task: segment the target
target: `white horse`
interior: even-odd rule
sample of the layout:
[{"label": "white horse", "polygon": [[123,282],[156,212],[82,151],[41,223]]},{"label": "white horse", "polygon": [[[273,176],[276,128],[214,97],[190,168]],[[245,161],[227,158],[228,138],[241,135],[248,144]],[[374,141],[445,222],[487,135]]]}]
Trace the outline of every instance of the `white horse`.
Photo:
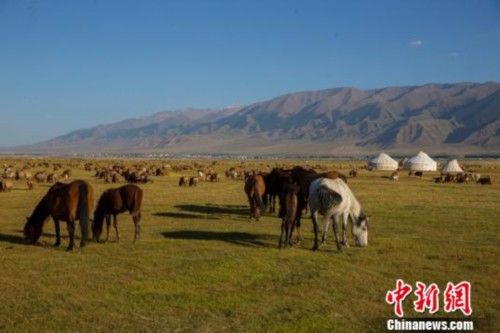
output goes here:
[{"label": "white horse", "polygon": [[346,230],[348,221],[350,216],[352,223],[352,234],[356,245],[363,247],[368,245],[368,220],[359,203],[350,189],[344,181],[340,179],[319,178],[311,183],[309,190],[309,205],[313,224],[314,234],[314,243],[313,250],[319,249],[317,230],[317,225],[318,213],[323,215],[323,236],[322,234],[323,243],[326,239],[326,233],[329,226],[329,222],[333,217],[333,229],[338,250],[342,250],[338,235],[338,220],[342,218],[343,231],[342,244],[347,247],[347,239]]}]

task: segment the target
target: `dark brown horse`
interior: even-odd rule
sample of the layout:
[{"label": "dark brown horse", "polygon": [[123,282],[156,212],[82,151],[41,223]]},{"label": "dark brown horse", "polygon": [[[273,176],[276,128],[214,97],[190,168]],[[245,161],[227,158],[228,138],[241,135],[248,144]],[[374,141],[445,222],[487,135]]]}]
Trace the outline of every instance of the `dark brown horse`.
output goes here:
[{"label": "dark brown horse", "polygon": [[106,219],[107,232],[106,237],[107,242],[109,239],[109,230],[111,222],[111,216],[113,216],[113,224],[116,234],[117,241],[120,237],[117,222],[117,215],[126,211],[128,211],[132,217],[135,229],[134,238],[134,242],[140,238],[140,230],[141,210],[143,198],[143,190],[136,185],[129,184],[118,188],[106,190],[101,196],[98,202],[93,221],[92,226],[93,237],[95,241],[99,241],[102,232],[104,219]]},{"label": "dark brown horse", "polygon": [[263,197],[265,192],[265,185],[264,176],[261,174],[254,174],[256,175],[249,176],[245,182],[244,189],[248,199],[250,206],[250,218],[254,218],[258,221],[260,217],[260,212],[264,207]]},{"label": "dark brown horse", "polygon": [[291,170],[286,170],[279,168],[273,168],[271,172],[265,176],[265,183],[266,187],[265,202],[269,207],[271,213],[275,213],[276,209],[276,198],[278,197],[280,205],[280,210],[279,215],[282,219],[284,215],[284,207],[282,194],[284,193],[284,189],[286,185],[292,183]]},{"label": "dark brown horse", "polygon": [[[298,193],[298,204],[296,218],[296,226],[298,234],[300,236],[300,231],[302,212],[307,209],[309,193],[309,188],[311,183],[315,180],[319,178],[325,178],[334,179],[338,178],[342,179],[347,184],[347,177],[344,175],[336,171],[331,171],[322,173],[318,173],[311,169],[306,169],[299,166],[295,166],[291,171],[291,175],[293,182],[297,184],[300,189]],[[297,239],[300,241],[300,238]]]},{"label": "dark brown horse", "polygon": [[57,183],[52,186],[47,193],[36,206],[31,216],[27,218],[27,221],[24,227],[24,234],[28,242],[33,243],[37,242],[42,233],[43,225],[48,216],[52,216],[55,224],[56,240],[54,246],[59,246],[61,242],[59,221],[65,221],[67,225],[69,237],[69,244],[66,250],[72,250],[74,246],[74,241],[75,221],[79,219],[81,230],[81,238],[80,247],[85,247],[88,236],[88,229],[89,213],[93,210],[94,202],[93,188],[86,182],[79,179],[68,184]]},{"label": "dark brown horse", "polygon": [[[281,234],[279,244],[280,249],[284,246],[293,245],[292,238],[293,230],[295,226],[297,214],[298,204],[298,194],[301,188],[296,184],[285,184],[284,191],[280,198],[283,197],[282,203],[280,199],[280,201],[283,206],[280,210],[281,211],[282,209],[285,215],[282,218],[281,230]],[[300,239],[300,233],[298,233],[298,239]],[[300,229],[297,230],[300,232]]]}]

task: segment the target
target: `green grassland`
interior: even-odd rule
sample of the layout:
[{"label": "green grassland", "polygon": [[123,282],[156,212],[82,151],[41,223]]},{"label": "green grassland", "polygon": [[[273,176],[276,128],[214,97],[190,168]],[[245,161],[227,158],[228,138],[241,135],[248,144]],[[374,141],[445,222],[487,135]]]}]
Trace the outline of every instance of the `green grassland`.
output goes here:
[{"label": "green grassland", "polygon": [[[384,302],[386,291],[394,288],[396,279],[401,278],[413,285],[415,281],[436,282],[443,292],[447,281],[469,280],[472,284],[472,316],[479,331],[499,331],[500,185],[452,184],[433,184],[430,172],[419,179],[402,174],[399,183],[386,178],[388,173],[360,170],[358,177],[349,179],[349,184],[370,218],[369,245],[363,249],[352,246],[341,253],[336,251],[330,230],[328,243],[317,252],[311,252],[313,234],[309,217],[304,218],[302,245],[280,251],[277,247],[281,220],[267,213],[260,222],[250,221],[242,182],[223,179],[218,183],[201,182],[197,188],[178,188],[177,182],[179,175],[195,175],[193,170],[155,178],[153,183],[141,185],[145,192],[141,240],[134,244],[132,219],[125,214],[118,216],[122,239],[103,244],[91,242],[84,250],[64,251],[68,241],[65,224],[62,225],[63,247],[53,249],[54,229],[52,221],[48,220],[38,245],[23,245],[21,231],[27,216],[48,188],[47,184],[36,184],[34,191],[28,191],[23,181],[16,182],[14,190],[0,195],[0,331],[280,331],[329,331],[344,332],[383,331],[387,317],[394,317],[391,306]],[[115,184],[107,184],[80,168],[73,168],[73,177],[89,180],[97,196]],[[500,162],[469,162],[480,173],[500,178]],[[244,167],[263,170],[276,165],[305,165],[306,161],[250,161]],[[339,169],[346,173],[354,162],[336,162],[322,161],[309,164],[325,169]],[[219,160],[214,167],[220,171],[240,162]],[[412,295],[404,304],[407,317],[418,317],[411,307]],[[450,317],[441,310],[432,317]],[[113,161],[99,161],[104,165]]]}]

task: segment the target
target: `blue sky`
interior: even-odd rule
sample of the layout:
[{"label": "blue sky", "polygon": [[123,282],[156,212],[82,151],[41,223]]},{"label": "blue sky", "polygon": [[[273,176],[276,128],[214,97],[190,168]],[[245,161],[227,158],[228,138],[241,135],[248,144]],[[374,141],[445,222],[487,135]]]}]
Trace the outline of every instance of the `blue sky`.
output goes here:
[{"label": "blue sky", "polygon": [[72,1],[0,0],[0,147],[35,142],[68,132],[75,129],[150,114],[158,111],[190,107],[218,107],[247,104],[290,92],[346,86],[364,88],[420,84],[429,82],[500,81],[500,0],[372,1],[174,1]]}]

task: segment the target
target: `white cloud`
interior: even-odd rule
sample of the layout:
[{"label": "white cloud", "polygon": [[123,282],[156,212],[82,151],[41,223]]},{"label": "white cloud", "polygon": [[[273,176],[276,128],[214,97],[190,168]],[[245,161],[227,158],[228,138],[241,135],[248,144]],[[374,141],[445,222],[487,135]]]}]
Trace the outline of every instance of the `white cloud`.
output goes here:
[{"label": "white cloud", "polygon": [[411,41],[408,43],[410,47],[412,47],[416,48],[422,46],[423,43],[422,40],[413,40],[415,41]]}]

